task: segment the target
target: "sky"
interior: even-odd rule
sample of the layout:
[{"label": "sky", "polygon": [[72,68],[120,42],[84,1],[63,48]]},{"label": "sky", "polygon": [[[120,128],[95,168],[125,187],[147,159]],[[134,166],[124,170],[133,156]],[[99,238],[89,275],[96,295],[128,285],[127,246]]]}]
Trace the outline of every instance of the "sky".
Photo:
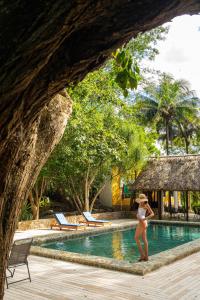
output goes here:
[{"label": "sky", "polygon": [[185,16],[176,17],[169,23],[170,27],[169,32],[165,41],[160,41],[158,44],[159,56],[158,54],[153,62],[148,62],[148,66],[157,70],[164,72],[171,73],[175,79],[185,79],[189,81],[191,85],[191,89],[196,91],[198,97],[200,97],[200,15],[188,16],[190,15],[183,15]]}]

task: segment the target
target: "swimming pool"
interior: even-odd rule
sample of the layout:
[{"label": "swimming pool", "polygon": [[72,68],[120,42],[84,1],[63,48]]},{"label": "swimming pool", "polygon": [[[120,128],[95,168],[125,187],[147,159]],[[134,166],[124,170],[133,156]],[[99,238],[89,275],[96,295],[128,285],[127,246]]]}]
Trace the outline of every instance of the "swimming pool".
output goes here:
[{"label": "swimming pool", "polygon": [[[118,260],[122,260],[130,262],[135,262],[139,256],[136,244],[134,240],[134,233],[135,229],[131,229],[121,230],[105,233],[93,236],[88,236],[81,238],[63,241],[51,242],[44,243],[40,246],[47,248],[70,252],[79,253],[117,259]],[[149,255],[153,255],[173,248],[194,240],[200,238],[200,227],[180,225],[176,225],[150,224],[148,229],[149,251]]]}]

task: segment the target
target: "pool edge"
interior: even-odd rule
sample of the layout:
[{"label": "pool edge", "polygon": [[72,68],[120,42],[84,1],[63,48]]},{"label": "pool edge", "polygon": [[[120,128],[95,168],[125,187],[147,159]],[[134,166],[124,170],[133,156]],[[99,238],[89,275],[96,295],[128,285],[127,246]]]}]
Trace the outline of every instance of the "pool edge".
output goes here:
[{"label": "pool edge", "polygon": [[[41,238],[35,240],[36,246],[31,246],[31,254],[65,261],[82,264],[118,271],[140,275],[142,276],[159,268],[172,263],[183,258],[200,251],[200,239],[197,239],[179,246],[173,248],[168,250],[163,251],[157,254],[150,256],[148,262],[138,262],[130,263],[126,261],[120,261],[115,259],[97,256],[89,255],[84,254],[44,248],[39,246],[43,242],[46,237]],[[134,226],[134,224],[128,224],[125,226],[118,226],[114,228],[112,227],[101,230],[94,231],[73,235],[68,236],[69,239],[73,238],[77,238],[85,236],[94,235],[100,234],[116,230],[122,230]],[[151,223],[172,224],[176,225],[176,223],[172,221],[159,221],[155,220]],[[181,222],[182,224],[178,223],[181,225],[192,225],[200,226],[200,224]],[[48,236],[46,241],[52,240],[52,236],[51,238]],[[61,239],[65,239],[67,235],[59,238]],[[56,239],[54,235],[53,240]]]},{"label": "pool edge", "polygon": [[184,244],[169,250],[164,251],[158,254],[150,256],[148,262],[142,262],[130,263],[125,261],[121,261],[109,258],[102,257],[82,254],[71,252],[49,249],[38,246],[31,246],[31,254],[44,257],[66,261],[76,263],[88,265],[95,267],[99,267],[107,269],[129,273],[142,276],[146,274],[156,270],[164,266],[172,263],[183,258],[200,251],[200,239],[190,242]]}]

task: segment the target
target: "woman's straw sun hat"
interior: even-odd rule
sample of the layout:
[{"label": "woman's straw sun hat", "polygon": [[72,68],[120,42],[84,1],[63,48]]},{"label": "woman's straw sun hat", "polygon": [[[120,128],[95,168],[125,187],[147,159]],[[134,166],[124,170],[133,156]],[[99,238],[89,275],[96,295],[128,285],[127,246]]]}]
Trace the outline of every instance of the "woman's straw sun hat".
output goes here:
[{"label": "woman's straw sun hat", "polygon": [[148,199],[145,194],[139,194],[139,196],[136,200],[137,203],[145,202],[149,200]]}]

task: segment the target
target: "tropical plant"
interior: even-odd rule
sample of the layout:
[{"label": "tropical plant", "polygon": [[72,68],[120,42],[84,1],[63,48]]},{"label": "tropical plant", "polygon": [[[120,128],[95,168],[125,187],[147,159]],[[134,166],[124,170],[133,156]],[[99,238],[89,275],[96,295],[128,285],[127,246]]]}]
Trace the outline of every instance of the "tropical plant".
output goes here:
[{"label": "tropical plant", "polygon": [[135,180],[142,169],[146,163],[148,159],[150,154],[154,154],[155,155],[159,154],[159,150],[156,148],[155,143],[157,136],[155,133],[145,131],[143,127],[137,125],[129,120],[123,120],[123,124],[121,130],[125,140],[126,140],[127,146],[126,152],[122,154],[121,164],[118,165],[120,172],[127,181],[131,180]]},{"label": "tropical plant", "polygon": [[128,89],[136,89],[138,85],[138,83],[140,79],[140,70],[138,66],[136,61],[134,61],[133,57],[128,49],[124,48],[120,48],[122,49],[117,49],[115,53],[113,53],[114,61],[114,67],[116,75],[115,78],[116,83],[120,86],[123,91],[124,96],[127,97],[128,95]]},{"label": "tropical plant", "polygon": [[30,220],[34,219],[33,218],[32,212],[31,205],[30,203],[26,201],[26,203],[25,201],[22,207],[21,212],[19,219],[19,221]]},{"label": "tropical plant", "polygon": [[[195,146],[194,148],[195,140],[199,138],[198,137],[200,133],[200,126],[199,113],[196,113],[198,114],[192,116],[191,120],[187,120],[189,119],[183,117],[178,120],[177,121],[180,132],[180,139],[184,141],[185,151],[188,155],[189,151],[189,149],[190,151],[195,153],[196,151]],[[190,149],[190,145],[192,144],[192,148]]]},{"label": "tropical plant", "polygon": [[200,192],[191,192],[191,197],[192,207],[200,207]]},{"label": "tropical plant", "polygon": [[186,150],[188,153],[188,147],[190,130],[186,131],[186,125],[192,127],[193,121],[198,119],[200,103],[200,99],[196,97],[193,91],[188,88],[188,83],[184,80],[176,80],[171,76],[164,73],[159,79],[158,84],[150,84],[146,86],[142,92],[137,94],[135,108],[139,112],[142,123],[146,125],[155,124],[157,130],[162,138],[164,138],[166,145],[165,145],[167,156],[169,153],[169,143],[177,134],[185,139],[187,145]]}]

